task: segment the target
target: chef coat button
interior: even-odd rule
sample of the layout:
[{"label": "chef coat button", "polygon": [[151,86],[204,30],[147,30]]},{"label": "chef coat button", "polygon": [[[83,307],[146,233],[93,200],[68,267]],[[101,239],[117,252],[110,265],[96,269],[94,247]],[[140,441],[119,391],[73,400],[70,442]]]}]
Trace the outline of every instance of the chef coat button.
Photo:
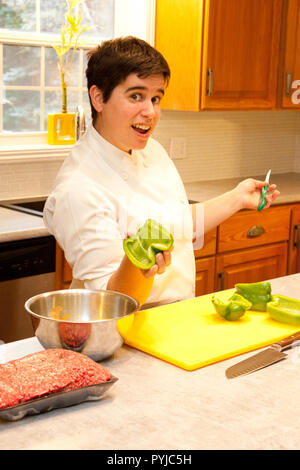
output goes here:
[{"label": "chef coat button", "polygon": [[125,172],[123,172],[122,177],[125,181],[126,180],[128,179],[128,174]]}]

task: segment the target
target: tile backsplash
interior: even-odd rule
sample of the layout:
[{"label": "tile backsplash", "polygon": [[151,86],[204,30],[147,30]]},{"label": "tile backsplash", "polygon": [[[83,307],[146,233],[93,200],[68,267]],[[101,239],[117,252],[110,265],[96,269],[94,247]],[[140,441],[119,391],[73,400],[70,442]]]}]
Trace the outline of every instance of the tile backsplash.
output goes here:
[{"label": "tile backsplash", "polygon": [[[296,111],[228,111],[190,112],[162,111],[160,122],[153,136],[170,152],[171,137],[183,137],[186,142],[186,158],[173,160],[182,178],[185,183],[206,180],[211,180],[265,174],[267,169],[272,168],[272,173],[300,172],[300,113]],[[49,194],[53,180],[62,162],[62,158],[45,158],[35,161],[31,159],[8,162],[0,159],[0,200],[15,198],[37,197]]]},{"label": "tile backsplash", "polygon": [[297,131],[295,147],[296,147],[295,152],[294,167],[294,171],[300,173],[300,112],[297,112]]},{"label": "tile backsplash", "polygon": [[170,151],[170,141],[173,136],[185,138],[186,142],[186,158],[173,160],[184,182],[192,182],[202,180],[209,180],[265,174],[267,169],[272,168],[273,173],[283,173],[295,171],[300,171],[300,113],[296,111],[214,111],[194,113],[190,112],[162,111],[161,120],[155,132],[155,136],[166,149]]},{"label": "tile backsplash", "polygon": [[0,200],[18,199],[36,197],[42,197],[46,196],[50,193],[52,184],[57,173],[62,163],[62,160],[57,160],[45,159],[45,161],[39,161],[35,162],[31,161],[25,162],[16,161],[2,163],[0,159]]}]

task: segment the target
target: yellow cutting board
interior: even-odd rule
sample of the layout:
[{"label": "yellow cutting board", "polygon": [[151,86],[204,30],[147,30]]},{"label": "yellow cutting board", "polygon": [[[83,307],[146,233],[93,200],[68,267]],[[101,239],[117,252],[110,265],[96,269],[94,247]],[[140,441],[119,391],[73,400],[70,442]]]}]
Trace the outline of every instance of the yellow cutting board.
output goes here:
[{"label": "yellow cutting board", "polygon": [[[263,312],[248,311],[239,320],[230,322],[222,318],[215,312],[211,299],[212,294],[142,311],[118,321],[118,328],[126,344],[154,356],[187,370],[193,370],[260,348],[267,346],[299,330],[299,327],[277,322],[271,319],[267,313]],[[235,290],[231,289],[217,293],[224,299],[228,298]]]}]

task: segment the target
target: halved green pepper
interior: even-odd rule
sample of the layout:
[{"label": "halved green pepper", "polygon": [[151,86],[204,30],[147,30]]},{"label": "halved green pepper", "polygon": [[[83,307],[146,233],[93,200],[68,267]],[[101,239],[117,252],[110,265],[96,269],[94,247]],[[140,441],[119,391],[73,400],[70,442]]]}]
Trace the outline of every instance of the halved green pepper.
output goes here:
[{"label": "halved green pepper", "polygon": [[135,235],[124,240],[123,245],[125,253],[131,262],[138,268],[146,270],[150,269],[155,263],[155,257],[157,253],[170,249],[173,244],[173,236],[159,223],[152,219],[147,219],[145,223],[138,231]]},{"label": "halved green pepper", "polygon": [[272,319],[284,323],[295,325],[300,325],[300,302],[299,300],[280,295],[273,295],[271,301],[267,305],[267,311],[270,315]]},{"label": "halved green pepper", "polygon": [[257,311],[261,311],[266,312],[267,303],[272,299],[271,292],[271,284],[268,282],[258,282],[256,283],[240,283],[235,285],[238,294],[239,294],[253,304],[251,310]]},{"label": "halved green pepper", "polygon": [[216,294],[212,296],[212,302],[214,306],[217,313],[222,317],[229,321],[233,321],[237,320],[242,316],[243,316],[245,312],[251,308],[252,304],[246,299],[240,295],[235,292],[226,302],[216,295]]}]

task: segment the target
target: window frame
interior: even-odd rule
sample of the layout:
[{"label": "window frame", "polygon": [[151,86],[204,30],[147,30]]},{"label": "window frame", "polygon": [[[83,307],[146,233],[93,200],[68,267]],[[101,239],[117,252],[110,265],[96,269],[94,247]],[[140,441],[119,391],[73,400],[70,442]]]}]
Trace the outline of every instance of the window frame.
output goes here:
[{"label": "window frame", "polygon": [[[53,146],[47,144],[47,130],[36,132],[28,132],[0,133],[0,162],[7,162],[12,160],[16,161],[32,159],[39,160],[56,157],[60,159],[66,156],[72,146],[66,145]],[[114,37],[129,35],[137,36],[145,40],[154,46],[155,38],[155,16],[156,4],[155,0],[115,0],[114,21]],[[52,34],[30,32],[23,32],[0,29],[0,96],[2,96],[2,58],[3,44],[16,45],[22,45],[46,47],[60,43],[59,39]],[[92,47],[99,43],[88,38],[85,38],[83,50],[87,50]],[[2,129],[2,111],[0,114],[0,129]],[[41,58],[41,63],[45,59]]]}]

